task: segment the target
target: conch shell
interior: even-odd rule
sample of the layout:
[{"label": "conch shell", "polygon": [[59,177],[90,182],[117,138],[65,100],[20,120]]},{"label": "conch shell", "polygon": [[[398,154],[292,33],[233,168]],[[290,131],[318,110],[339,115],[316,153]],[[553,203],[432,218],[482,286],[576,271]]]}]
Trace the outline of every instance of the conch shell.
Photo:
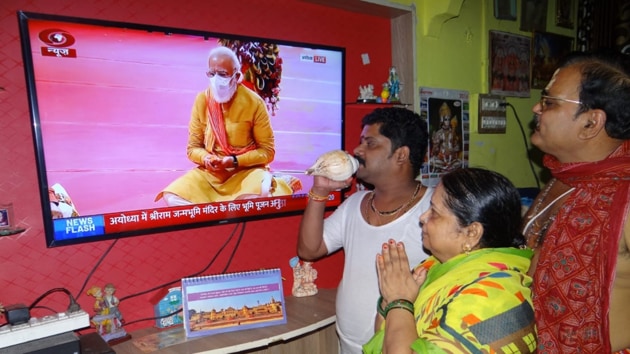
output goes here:
[{"label": "conch shell", "polygon": [[320,156],[313,165],[304,172],[308,175],[317,176],[323,176],[335,181],[344,181],[353,175],[357,170],[359,166],[358,160],[343,150],[335,150],[324,153]]}]

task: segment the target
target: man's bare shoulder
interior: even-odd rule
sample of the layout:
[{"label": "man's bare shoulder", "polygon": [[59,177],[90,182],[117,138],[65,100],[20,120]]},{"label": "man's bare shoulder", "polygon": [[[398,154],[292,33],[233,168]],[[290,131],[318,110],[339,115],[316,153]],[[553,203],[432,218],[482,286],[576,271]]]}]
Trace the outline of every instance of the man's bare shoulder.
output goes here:
[{"label": "man's bare shoulder", "polygon": [[627,246],[630,245],[630,214],[626,220],[619,244],[619,253],[617,258],[616,271],[612,290],[609,315],[610,327],[610,336],[612,349],[614,351],[630,347],[630,338],[627,334],[627,329],[630,324],[630,308],[627,301],[630,297],[630,251]]},{"label": "man's bare shoulder", "polygon": [[630,243],[630,214],[626,220],[620,240],[619,244],[617,261],[616,272],[616,278],[618,282],[621,282],[622,287],[630,291],[630,251],[629,247]]},{"label": "man's bare shoulder", "polygon": [[616,268],[615,285],[626,290],[630,292],[630,251],[629,247],[630,243],[630,215],[628,215],[627,219],[626,219],[621,238],[619,244],[617,261]]},{"label": "man's bare shoulder", "polygon": [[619,245],[619,255],[628,260],[630,260],[630,247],[629,249],[630,241],[630,213],[629,211],[629,215],[626,216],[626,219]]}]

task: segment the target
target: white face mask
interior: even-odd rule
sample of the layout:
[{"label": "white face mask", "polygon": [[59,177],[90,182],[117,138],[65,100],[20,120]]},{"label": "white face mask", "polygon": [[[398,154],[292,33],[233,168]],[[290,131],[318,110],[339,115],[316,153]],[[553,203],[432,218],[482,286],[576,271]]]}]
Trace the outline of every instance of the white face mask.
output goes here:
[{"label": "white face mask", "polygon": [[209,78],[210,84],[210,88],[215,100],[219,103],[224,103],[230,100],[233,96],[236,91],[237,86],[237,81],[234,76],[226,78],[221,77],[218,75]]}]

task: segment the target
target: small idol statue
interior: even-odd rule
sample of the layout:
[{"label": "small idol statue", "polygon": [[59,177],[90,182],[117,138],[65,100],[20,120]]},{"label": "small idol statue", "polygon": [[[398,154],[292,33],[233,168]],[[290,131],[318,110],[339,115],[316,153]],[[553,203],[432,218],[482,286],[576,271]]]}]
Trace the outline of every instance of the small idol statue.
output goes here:
[{"label": "small idol statue", "polygon": [[387,83],[389,87],[389,102],[400,102],[400,83],[396,68],[392,66],[390,69]]},{"label": "small idol statue", "polygon": [[372,103],[376,101],[376,97],[373,93],[374,89],[373,85],[369,84],[364,86],[359,86],[360,95],[359,96],[357,100],[357,102],[364,103]]},{"label": "small idol statue", "polygon": [[383,83],[382,88],[382,90],[380,94],[379,103],[389,103],[390,91],[388,83]]},{"label": "small idol statue", "polygon": [[293,282],[292,293],[294,297],[301,297],[316,295],[318,291],[316,284],[314,282],[317,277],[317,271],[312,266],[312,262],[302,261],[297,257],[293,257],[290,261],[290,265],[293,269],[294,283]]},{"label": "small idol statue", "polygon": [[119,300],[114,296],[115,288],[110,282],[104,287],[105,293],[103,295],[103,289],[98,286],[93,286],[87,291],[87,295],[93,296],[96,299],[93,307],[94,311],[94,315],[91,320],[98,333],[107,343],[114,344],[128,339],[132,337],[122,328],[123,324],[122,315],[118,308]]}]

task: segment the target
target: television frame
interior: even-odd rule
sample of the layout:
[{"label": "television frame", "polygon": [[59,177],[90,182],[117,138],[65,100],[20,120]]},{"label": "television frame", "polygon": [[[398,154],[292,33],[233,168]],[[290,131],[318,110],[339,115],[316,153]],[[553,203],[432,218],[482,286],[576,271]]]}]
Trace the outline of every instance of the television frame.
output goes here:
[{"label": "television frame", "polygon": [[[225,33],[17,11],[24,65],[44,227],[47,247],[53,247],[231,223],[297,215],[305,209],[312,178],[303,173],[322,153],[335,149],[344,149],[345,48],[326,45]],[[81,126],[95,125],[87,119],[102,121],[88,112],[89,104],[66,100],[73,94],[84,99],[87,94],[66,88],[59,94],[63,79],[79,66],[61,61],[82,56],[78,27],[90,32],[97,38],[129,33],[142,37],[135,45],[142,44],[142,38],[183,38],[190,42],[210,43],[198,60],[203,66],[193,68],[173,54],[173,66],[185,74],[194,71],[202,76],[207,67],[207,53],[215,45],[214,40],[241,41],[245,43],[278,44],[283,62],[279,109],[267,102],[276,142],[276,159],[269,165],[274,173],[274,165],[279,165],[277,172],[299,178],[302,188],[290,195],[197,204],[170,208],[162,202],[140,207],[131,202],[122,207],[113,207],[118,188],[110,188],[107,197],[94,201],[77,195],[95,194],[112,180],[110,187],[127,187],[124,198],[131,198],[126,177],[133,174],[107,163],[113,161],[97,154],[90,156],[90,146],[80,146],[97,143],[89,141],[70,151],[57,147],[54,154],[51,142],[81,136]],[[180,106],[179,114],[168,118],[178,121],[164,135],[175,130],[183,131],[183,136],[175,136],[177,151],[166,154],[188,167],[172,169],[167,163],[158,170],[149,163],[134,183],[138,189],[157,178],[165,179],[164,174],[181,175],[196,166],[186,157],[185,148],[190,111],[196,94],[207,87],[207,79],[204,74],[203,80],[161,88],[165,93],[162,97],[187,95],[186,103]],[[84,81],[70,83],[85,91],[105,85],[107,79],[116,74],[114,59],[91,57],[92,61],[100,60],[104,66],[95,72],[84,69]],[[312,68],[322,68],[327,62],[332,66],[330,76],[338,79],[323,82],[299,86],[307,88],[292,91],[282,86],[293,80],[311,80],[308,76],[291,78],[290,69],[301,75],[310,71],[300,67],[304,62]],[[58,115],[51,107],[73,107],[66,113],[83,117],[75,122],[54,122],[48,117]],[[109,129],[106,122],[95,124],[118,143],[123,144],[135,135],[115,136],[116,127]],[[120,53],[137,51],[138,61],[149,60],[141,51],[150,48],[153,39],[145,39],[147,47],[119,47]],[[164,75],[165,68],[152,71],[148,69],[134,79],[147,80],[146,86],[156,82],[152,77]],[[327,210],[333,209],[343,201],[343,191],[336,191],[330,195],[326,205]],[[134,158],[127,156],[141,153],[113,146],[115,156],[121,160]],[[50,80],[53,70],[46,71],[42,60],[60,60],[54,65],[58,81]],[[65,174],[74,176],[66,180],[74,181],[84,178],[82,188],[67,188],[74,183],[54,178]],[[53,220],[53,212],[61,205],[73,213]],[[137,108],[123,116],[111,115],[121,125],[120,119],[132,119]],[[101,165],[81,165],[80,160],[89,158],[90,162],[102,160]],[[289,114],[303,113],[289,124]],[[320,119],[323,111],[329,112],[333,118]],[[329,90],[313,91],[317,85],[325,85]],[[141,158],[149,161],[158,152],[153,152]],[[169,49],[185,50],[187,43]],[[276,126],[277,121],[285,122],[282,130]],[[85,214],[81,209],[85,204],[91,206]],[[107,46],[103,43],[92,43],[92,47]],[[77,163],[64,165],[63,159]],[[135,125],[143,128],[142,118]],[[36,31],[41,26],[50,30]],[[159,47],[167,53],[169,47]],[[315,112],[300,112],[298,108]],[[68,131],[59,128],[64,123]],[[132,101],[142,102],[140,94],[137,99]],[[111,107],[115,101],[106,101]],[[322,70],[314,74],[322,76]],[[55,130],[49,127],[58,124]],[[120,42],[126,38],[115,38]]]}]

